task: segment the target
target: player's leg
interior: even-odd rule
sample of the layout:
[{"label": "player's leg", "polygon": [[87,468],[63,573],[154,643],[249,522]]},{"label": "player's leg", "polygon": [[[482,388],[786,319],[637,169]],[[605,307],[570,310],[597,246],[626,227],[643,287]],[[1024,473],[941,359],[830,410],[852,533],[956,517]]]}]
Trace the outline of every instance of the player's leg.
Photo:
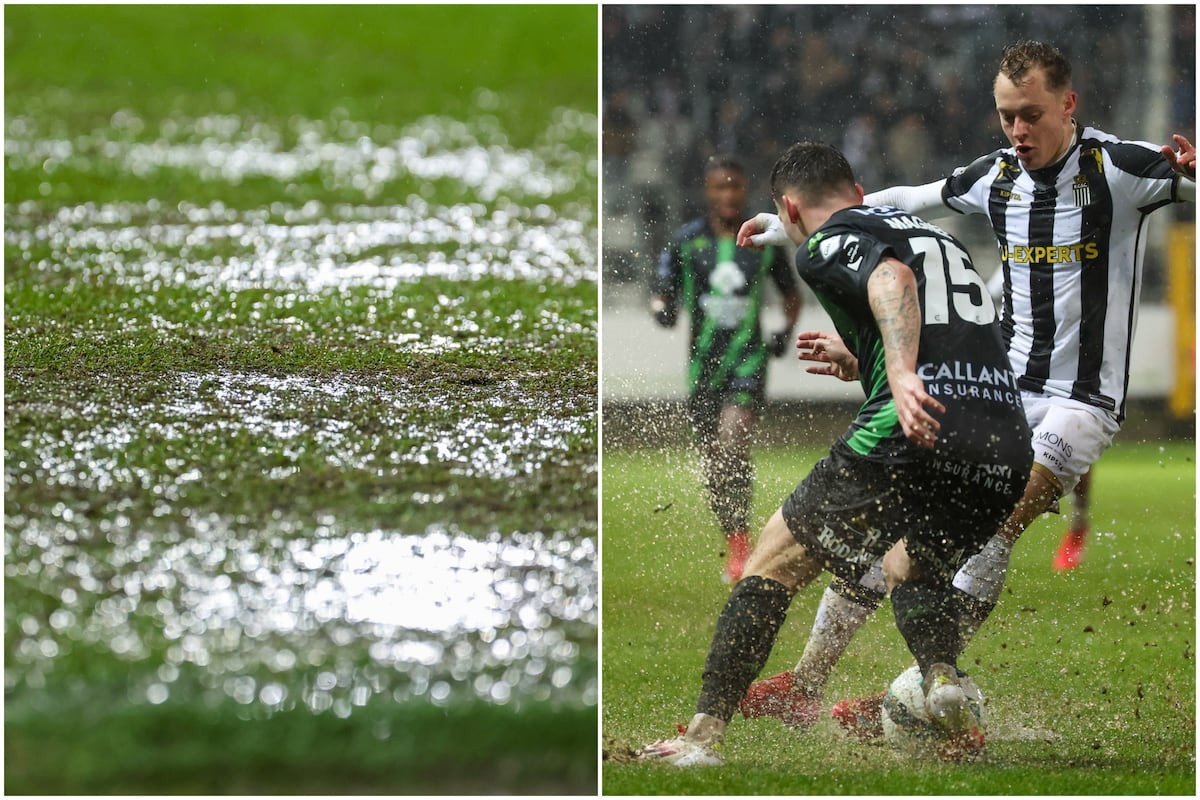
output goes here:
[{"label": "player's leg", "polygon": [[[1032,468],[1031,455],[1005,464],[957,464],[961,469],[948,470],[934,460],[926,473],[914,469],[903,500],[909,512],[910,532],[887,552],[883,560],[884,582],[889,589],[896,625],[923,674],[926,711],[954,740],[974,749],[983,745],[982,729],[971,707],[956,664],[962,649],[960,621],[963,611],[962,596],[952,581],[970,553],[979,551],[989,534],[1011,516],[1026,488],[1019,478]],[[1011,477],[1003,479],[1005,469]]]},{"label": "player's leg", "polygon": [[745,576],[735,586],[719,618],[707,658],[695,717],[679,740],[657,743],[642,753],[648,758],[670,758],[692,746],[707,746],[719,741],[752,680],[764,666],[794,591],[811,581],[825,567],[849,580],[857,580],[895,541],[882,531],[893,529],[886,514],[892,509],[895,490],[890,468],[836,451],[820,461],[769,520],[747,562]]},{"label": "player's leg", "polygon": [[[726,566],[723,578],[728,582],[736,581],[749,550],[748,521],[751,478],[747,443],[744,458],[738,459],[728,445],[743,438],[748,442],[753,424],[753,416],[747,424],[743,415],[735,409],[727,414],[722,396],[716,392],[701,390],[689,395],[688,412],[696,444],[700,457],[706,498],[725,540]],[[739,438],[739,427],[746,428]]]},{"label": "player's leg", "polygon": [[956,664],[959,648],[958,619],[961,612],[961,606],[948,576],[939,575],[934,569],[919,566],[909,553],[906,541],[900,540],[885,556],[883,561],[885,582],[890,593],[897,626],[924,675],[935,664]]},{"label": "player's leg", "polygon": [[1072,569],[1080,564],[1090,525],[1090,500],[1092,480],[1092,469],[1081,476],[1073,493],[1068,527],[1055,554],[1053,565],[1058,572]]},{"label": "player's leg", "polygon": [[745,575],[735,587],[719,618],[705,665],[697,711],[698,715],[718,718],[727,724],[746,689],[765,663],[794,593],[818,575],[823,568],[795,538],[787,526],[780,509],[769,520],[747,562]]},{"label": "player's leg", "polygon": [[1062,491],[1061,479],[1051,473],[1041,464],[1035,463],[1021,498],[998,532],[990,538],[981,551],[971,557],[955,576],[954,584],[962,593],[963,610],[960,633],[964,648],[998,603],[1006,577],[1013,546],[1023,531],[1042,514],[1046,512]]},{"label": "player's leg", "polygon": [[778,718],[790,727],[803,729],[812,726],[819,717],[824,687],[830,674],[857,631],[881,603],[884,596],[880,563],[860,583],[852,584],[836,576],[823,593],[808,640],[800,659],[794,668],[755,682],[750,686],[739,707],[744,717],[751,718],[770,716]]},{"label": "player's leg", "polygon": [[1006,576],[1013,545],[1026,529],[1060,497],[1073,489],[1083,474],[1087,473],[1111,443],[1119,425],[1112,417],[1096,409],[1074,401],[1026,394],[1023,398],[1033,433],[1034,464],[1023,496],[997,533],[977,555],[968,560],[955,578],[954,584],[967,595],[962,634],[964,648],[998,603]]},{"label": "player's leg", "polygon": [[884,558],[885,576],[889,584],[896,624],[921,670],[926,713],[949,737],[949,745],[963,753],[978,751],[986,742],[980,722],[973,712],[961,678],[966,675],[958,670],[956,661],[960,648],[958,632],[959,600],[946,572],[929,570],[929,563],[918,566],[906,551],[906,542],[902,539]]},{"label": "player's leg", "polygon": [[727,725],[747,687],[765,663],[794,593],[821,572],[823,566],[795,539],[779,509],[766,524],[746,565],[746,574],[735,586],[720,614],[705,663],[696,713],[680,738],[655,742],[640,753],[643,758],[663,760],[682,765],[719,763],[719,756],[711,749],[722,741]]},{"label": "player's leg", "polygon": [[[755,682],[747,691],[739,707],[744,716],[751,718],[766,716],[776,717],[790,727],[803,729],[812,725],[819,716],[823,689],[830,674],[856,632],[882,602],[885,593],[881,557],[854,580],[835,577],[823,594],[807,644],[795,668]],[[876,738],[880,726],[881,694],[877,697],[840,701],[830,712],[848,732],[865,739]],[[891,509],[895,503],[880,502],[879,509]],[[837,505],[841,500],[835,497],[831,505]],[[861,526],[864,521],[861,517],[855,521]]]},{"label": "player's leg", "polygon": [[753,468],[750,456],[751,436],[756,423],[756,415],[753,406],[745,404],[727,404],[721,410],[718,428],[718,465],[710,479],[710,491],[721,508],[717,513],[726,536],[727,554],[726,568],[723,577],[726,582],[734,583],[741,577],[746,560],[750,552],[749,517],[752,492]]}]

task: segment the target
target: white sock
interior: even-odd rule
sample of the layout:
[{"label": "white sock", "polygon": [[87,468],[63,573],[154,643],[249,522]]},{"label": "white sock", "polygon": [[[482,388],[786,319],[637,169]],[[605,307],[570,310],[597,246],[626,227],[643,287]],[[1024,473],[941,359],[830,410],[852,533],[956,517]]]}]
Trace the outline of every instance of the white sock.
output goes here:
[{"label": "white sock", "polygon": [[979,553],[971,557],[955,576],[952,584],[962,591],[986,604],[993,605],[999,601],[1006,575],[1012,550],[1012,543],[997,533],[987,543]]},{"label": "white sock", "polygon": [[868,607],[848,599],[827,586],[822,597],[809,638],[801,658],[794,669],[798,685],[814,697],[819,697],[832,670],[856,632],[874,611],[876,607]]}]

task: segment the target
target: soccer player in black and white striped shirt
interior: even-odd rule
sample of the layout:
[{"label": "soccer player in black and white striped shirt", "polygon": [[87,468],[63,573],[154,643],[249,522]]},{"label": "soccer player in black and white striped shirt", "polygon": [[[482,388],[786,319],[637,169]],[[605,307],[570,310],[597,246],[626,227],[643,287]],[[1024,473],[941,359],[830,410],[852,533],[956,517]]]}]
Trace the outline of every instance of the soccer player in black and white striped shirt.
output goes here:
[{"label": "soccer player in black and white striped shirt", "polygon": [[[997,236],[1004,278],[1002,329],[1033,433],[1034,464],[1024,496],[1005,525],[954,579],[970,609],[971,624],[963,632],[962,647],[994,608],[1002,588],[1012,545],[1027,526],[1071,489],[1109,445],[1124,419],[1131,342],[1136,324],[1149,213],[1174,202],[1195,201],[1195,149],[1185,137],[1175,135],[1175,147],[1124,140],[1076,122],[1077,95],[1072,89],[1070,64],[1058,49],[1040,42],[1020,42],[1005,49],[993,87],[1000,124],[1011,146],[986,155],[942,180],[916,187],[897,187],[866,195],[865,204],[894,206],[933,220],[950,212],[986,214]],[[836,579],[825,592],[805,653],[795,669],[753,684],[741,705],[746,716],[777,716],[798,728],[814,722],[825,680],[853,635],[882,599],[880,587],[839,585]],[[833,711],[843,726],[870,736],[878,717],[878,698],[837,703]],[[763,232],[756,241],[772,244],[780,223],[762,215],[746,223]],[[817,354],[801,350],[802,359],[831,361],[845,351]]]}]

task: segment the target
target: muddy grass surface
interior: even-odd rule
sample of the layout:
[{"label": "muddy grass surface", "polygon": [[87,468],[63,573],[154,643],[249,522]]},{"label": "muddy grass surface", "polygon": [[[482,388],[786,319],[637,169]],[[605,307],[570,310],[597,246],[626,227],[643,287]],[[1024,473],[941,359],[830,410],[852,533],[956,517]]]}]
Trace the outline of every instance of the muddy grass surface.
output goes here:
[{"label": "muddy grass surface", "polygon": [[[85,19],[29,8],[5,15],[27,49],[51,41],[95,49],[98,67],[85,92],[9,39],[5,128],[5,603],[6,789],[271,793],[274,774],[288,787],[325,786],[322,763],[359,791],[406,791],[400,764],[440,741],[447,752],[421,756],[470,774],[496,753],[498,789],[594,790],[598,623],[594,52],[580,105],[550,104],[516,122],[517,84],[537,88],[526,63],[513,61],[507,85],[472,88],[446,112],[383,113],[351,92],[322,105],[272,94],[271,72],[253,68],[296,43],[266,34],[229,51],[248,83],[214,97],[202,81],[191,90],[179,64],[125,64],[108,45],[149,25],[166,34],[221,38],[207,9],[160,9],[138,17],[87,10]],[[293,35],[336,47],[381,36],[377,8],[358,21],[314,8],[283,24]],[[239,724],[277,742],[279,750],[229,762],[222,740],[241,736]],[[340,731],[360,742],[359,769],[322,760],[317,742]],[[491,730],[536,728],[538,720],[561,746],[488,745]],[[277,23],[266,8],[237,14],[267,32]],[[307,785],[262,767],[271,760],[300,767]],[[450,714],[458,742],[428,732]],[[175,765],[157,772],[119,767],[123,760]],[[103,723],[108,737],[79,734],[87,719]],[[147,55],[148,61],[187,57],[168,48]],[[594,14],[574,20],[594,40]],[[53,741],[67,746],[66,764],[55,762]],[[563,97],[564,70],[546,97]]]}]

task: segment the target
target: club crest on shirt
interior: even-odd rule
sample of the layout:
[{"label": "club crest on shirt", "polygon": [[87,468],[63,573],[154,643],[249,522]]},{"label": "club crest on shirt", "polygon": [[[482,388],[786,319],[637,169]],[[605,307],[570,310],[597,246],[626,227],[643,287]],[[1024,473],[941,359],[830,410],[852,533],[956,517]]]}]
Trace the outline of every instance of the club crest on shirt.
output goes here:
[{"label": "club crest on shirt", "polygon": [[710,284],[716,294],[724,296],[734,295],[746,286],[746,278],[735,261],[723,261],[717,264],[709,279]]},{"label": "club crest on shirt", "polygon": [[1010,183],[1015,182],[1021,173],[1021,169],[1017,163],[1005,159],[1001,159],[998,165],[998,170],[996,180],[997,183]]},{"label": "club crest on shirt", "polygon": [[1072,186],[1074,202],[1076,206],[1082,208],[1092,205],[1092,197],[1090,185],[1085,175],[1078,174],[1074,177]]},{"label": "club crest on shirt", "polygon": [[745,276],[734,261],[722,261],[717,264],[709,279],[709,285],[712,291],[701,295],[699,305],[718,328],[733,329],[739,326],[749,310],[751,299],[739,293],[748,285]]}]

